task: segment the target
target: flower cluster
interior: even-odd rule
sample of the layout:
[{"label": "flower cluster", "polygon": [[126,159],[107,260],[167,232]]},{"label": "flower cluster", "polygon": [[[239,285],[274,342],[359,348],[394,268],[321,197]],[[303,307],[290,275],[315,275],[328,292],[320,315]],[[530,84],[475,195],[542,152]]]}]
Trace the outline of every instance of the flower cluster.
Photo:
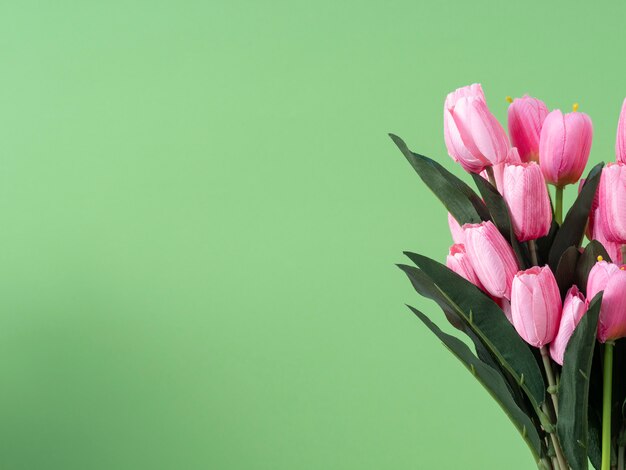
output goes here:
[{"label": "flower cluster", "polygon": [[[508,134],[489,109],[481,84],[472,84],[449,93],[444,102],[444,138],[449,155],[470,175],[478,188],[479,195],[435,161],[411,151],[398,136],[391,136],[418,174],[448,209],[448,223],[454,244],[450,248],[444,266],[422,255],[406,253],[416,266],[400,265],[419,293],[438,302],[450,323],[468,335],[475,348],[475,353],[436,326],[424,313],[412,308],[416,314],[476,376],[505,410],[528,444],[540,468],[558,470],[586,468],[588,457],[598,469],[626,469],[626,418],[611,417],[612,409],[626,409],[626,385],[612,385],[614,349],[617,363],[626,362],[626,325],[626,212],[626,103],[624,99],[617,127],[615,162],[596,165],[585,178],[581,178],[589,159],[593,135],[592,120],[574,104],[572,112],[552,111],[541,100],[527,95],[508,100]],[[563,192],[567,185],[576,185],[577,199],[563,217]],[[591,432],[602,436],[601,444],[588,436]]]}]

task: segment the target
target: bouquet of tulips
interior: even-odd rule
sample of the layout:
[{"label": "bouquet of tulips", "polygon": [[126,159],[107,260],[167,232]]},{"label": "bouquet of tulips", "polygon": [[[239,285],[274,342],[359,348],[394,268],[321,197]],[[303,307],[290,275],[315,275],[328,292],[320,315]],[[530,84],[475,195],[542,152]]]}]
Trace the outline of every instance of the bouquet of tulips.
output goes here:
[{"label": "bouquet of tulips", "polygon": [[[589,460],[597,470],[626,470],[626,269],[626,161],[626,99],[617,125],[616,162],[597,165],[581,180],[589,156],[593,134],[591,119],[574,105],[573,112],[549,111],[541,100],[528,96],[508,101],[508,135],[490,111],[480,84],[474,84],[449,93],[444,104],[444,136],[449,155],[471,175],[478,192],[433,160],[409,150],[400,137],[390,135],[420,177],[446,207],[453,241],[445,265],[422,255],[406,252],[413,265],[400,265],[419,294],[435,301],[453,326],[468,337],[462,340],[441,330],[427,315],[410,306],[414,313],[468,369],[500,405],[526,442],[539,468],[555,470],[588,469]],[[563,190],[568,185],[577,185],[576,200],[563,217]]]}]

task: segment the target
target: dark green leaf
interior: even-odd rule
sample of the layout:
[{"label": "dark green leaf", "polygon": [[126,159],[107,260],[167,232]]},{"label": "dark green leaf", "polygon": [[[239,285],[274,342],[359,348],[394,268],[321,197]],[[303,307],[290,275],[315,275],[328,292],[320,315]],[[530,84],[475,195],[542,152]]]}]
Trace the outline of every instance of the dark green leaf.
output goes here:
[{"label": "dark green leaf", "polygon": [[[419,293],[434,300],[440,305],[446,305],[452,308],[481,340],[501,365],[511,374],[527,395],[534,409],[539,413],[540,406],[544,399],[546,386],[536,360],[529,347],[520,337],[504,315],[501,309],[478,288],[443,265],[426,257],[411,253],[405,253],[419,268],[401,266]],[[423,292],[413,280],[421,275],[420,270],[434,282],[439,292]]]},{"label": "dark green leaf", "polygon": [[432,159],[410,151],[404,141],[398,136],[391,134],[389,135],[427,186],[441,201],[447,209],[460,224],[471,223],[479,223],[483,220],[488,220],[489,214],[484,204],[475,192],[467,185]]},{"label": "dark green leaf", "polygon": [[592,300],[588,310],[582,318],[573,333],[565,350],[563,365],[559,389],[559,415],[557,423],[557,432],[565,455],[572,470],[588,469],[588,417],[589,379],[591,372],[592,360],[596,342],[597,326],[601,303],[602,293],[598,293]]},{"label": "dark green leaf", "polygon": [[516,255],[519,266],[524,269],[530,266],[528,253],[524,246],[520,244],[516,238],[510,216],[507,204],[496,188],[481,176],[476,174],[472,174],[473,179],[481,194],[489,211],[491,218],[501,233],[511,245]]},{"label": "dark green leaf", "polygon": [[[448,320],[453,326],[466,334],[474,344],[476,353],[483,362],[500,372],[511,388],[511,392],[516,398],[520,397],[519,387],[515,381],[498,363],[489,350],[483,343],[479,337],[470,329],[466,323],[447,302],[443,301],[439,289],[435,284],[423,271],[413,268],[414,270],[410,279],[415,289],[425,297],[436,300]],[[503,311],[500,315],[504,315]]]},{"label": "dark green leaf", "polygon": [[601,163],[592,168],[579,195],[570,209],[567,214],[560,229],[556,235],[549,256],[549,264],[554,272],[561,256],[566,249],[571,246],[579,246],[582,240],[590,211],[600,179],[602,167],[605,164]]},{"label": "dark green leaf", "polygon": [[557,233],[559,229],[559,226],[553,218],[549,233],[545,237],[539,238],[536,242],[538,253],[539,259],[544,260],[549,260],[549,253]]},{"label": "dark green leaf", "polygon": [[499,373],[476,358],[465,344],[457,338],[441,331],[428,317],[418,310],[409,306],[415,314],[444,344],[465,366],[499,404],[522,436],[531,451],[536,462],[539,463],[541,452],[541,440],[531,420],[515,403],[506,384]]},{"label": "dark green leaf", "polygon": [[581,255],[579,251],[576,247],[568,247],[562,255],[555,272],[555,277],[559,286],[561,297],[564,298],[567,292],[572,285],[576,283],[576,268]]},{"label": "dark green leaf", "polygon": [[597,261],[599,255],[605,260],[609,262],[611,261],[610,257],[600,242],[593,240],[585,247],[584,251],[580,257],[576,269],[576,284],[582,292],[586,295],[586,289],[588,276],[590,271]]}]

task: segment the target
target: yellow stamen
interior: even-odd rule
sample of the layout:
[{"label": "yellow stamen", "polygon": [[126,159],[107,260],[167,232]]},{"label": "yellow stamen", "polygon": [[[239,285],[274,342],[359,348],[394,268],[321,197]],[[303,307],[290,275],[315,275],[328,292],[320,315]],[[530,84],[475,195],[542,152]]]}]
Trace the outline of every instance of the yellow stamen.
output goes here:
[{"label": "yellow stamen", "polygon": [[512,103],[513,101],[512,97],[510,96],[506,96],[506,98],[505,98],[508,103]]},{"label": "yellow stamen", "polygon": [[598,262],[603,261],[603,258],[600,254],[597,258],[597,260]]},{"label": "yellow stamen", "polygon": [[626,270],[626,267],[624,266],[622,266],[621,265],[620,270]]},{"label": "yellow stamen", "polygon": [[579,104],[578,103],[574,103],[572,106],[572,108],[573,112],[577,112],[579,107]]}]

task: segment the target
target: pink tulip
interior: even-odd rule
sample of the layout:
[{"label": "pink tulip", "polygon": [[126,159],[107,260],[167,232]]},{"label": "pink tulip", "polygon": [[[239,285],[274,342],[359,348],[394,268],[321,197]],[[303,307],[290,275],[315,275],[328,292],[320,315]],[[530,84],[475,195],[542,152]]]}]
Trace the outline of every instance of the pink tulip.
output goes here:
[{"label": "pink tulip", "polygon": [[[509,164],[515,164],[522,163],[518,152],[516,148],[513,147],[509,149],[506,161],[502,163],[492,166],[493,171],[498,191],[503,195],[504,179],[504,171],[505,167]],[[483,170],[480,174],[484,179],[489,181],[489,176],[486,170]]]},{"label": "pink tulip", "polygon": [[546,184],[539,165],[533,162],[514,165],[507,165],[504,171],[503,194],[508,206],[512,220],[515,234],[519,241],[526,241],[540,238],[548,234],[552,220],[552,208]]},{"label": "pink tulip", "polygon": [[518,267],[514,252],[509,244],[490,220],[479,224],[465,224],[463,228],[465,233],[465,250],[478,278],[488,293],[495,297],[510,299],[513,278],[518,271]]},{"label": "pink tulip", "polygon": [[622,244],[626,243],[626,165],[619,163],[609,163],[602,171],[599,192],[599,211],[597,220],[594,221],[594,232],[598,225],[602,223],[602,230],[607,240]]},{"label": "pink tulip", "polygon": [[481,289],[484,289],[478,278],[467,255],[463,244],[455,244],[450,247],[446,262],[447,267]]},{"label": "pink tulip", "polygon": [[486,101],[482,87],[480,83],[475,83],[470,85],[459,88],[452,92],[447,95],[444,105],[446,109],[453,108],[456,103],[459,99],[464,98],[470,97],[479,99],[486,103]]},{"label": "pink tulip", "polygon": [[507,138],[503,128],[491,113],[488,108],[480,85],[475,84],[455,90],[447,96],[444,107],[444,136],[448,152],[453,159],[461,164],[466,171],[473,173],[479,173],[487,167],[506,161],[509,146]]},{"label": "pink tulip", "polygon": [[512,319],[511,304],[509,300],[502,298],[498,303],[508,321],[512,324],[513,323]]},{"label": "pink tulip", "polygon": [[587,310],[588,304],[577,286],[573,285],[567,292],[563,306],[561,319],[557,334],[550,346],[550,355],[558,364],[563,365],[563,359],[566,347],[575,329],[583,315]]},{"label": "pink tulip", "polygon": [[599,261],[594,265],[589,274],[587,286],[587,298],[592,299],[599,291],[604,291],[602,301],[599,319],[598,330],[598,340],[603,343],[610,340],[615,340],[620,338],[626,336],[626,271],[621,268],[616,264]]},{"label": "pink tulip", "polygon": [[514,99],[508,109],[508,128],[512,146],[517,147],[523,162],[534,161],[539,161],[539,142],[542,125],[545,118],[548,114],[548,110],[546,106],[541,100],[525,95],[523,97]]},{"label": "pink tulip", "polygon": [[528,343],[539,348],[551,342],[556,336],[560,320],[562,308],[559,289],[555,277],[548,266],[541,267],[535,266],[527,270],[518,272],[515,276],[512,284],[511,305],[513,324],[519,335]]},{"label": "pink tulip", "polygon": [[[621,249],[621,244],[608,240],[604,231],[603,224],[597,223],[591,230],[592,237],[590,238],[596,240],[601,243],[606,250],[612,261],[617,264],[623,263]],[[595,214],[592,220],[600,220],[599,210],[600,209],[596,209]],[[592,219],[590,216],[590,226]]]},{"label": "pink tulip", "polygon": [[620,115],[618,122],[617,132],[616,139],[616,161],[622,163],[626,163],[626,98],[623,102]]},{"label": "pink tulip", "polygon": [[591,146],[593,130],[591,120],[586,114],[577,112],[569,113],[564,115],[560,110],[554,110],[545,118],[541,132],[539,149],[541,169],[547,182],[556,186],[560,187],[577,182],[581,176],[587,163]]},{"label": "pink tulip", "polygon": [[463,244],[465,237],[464,232],[460,225],[452,215],[452,214],[448,213],[448,223],[451,235],[453,240],[455,244]]}]

